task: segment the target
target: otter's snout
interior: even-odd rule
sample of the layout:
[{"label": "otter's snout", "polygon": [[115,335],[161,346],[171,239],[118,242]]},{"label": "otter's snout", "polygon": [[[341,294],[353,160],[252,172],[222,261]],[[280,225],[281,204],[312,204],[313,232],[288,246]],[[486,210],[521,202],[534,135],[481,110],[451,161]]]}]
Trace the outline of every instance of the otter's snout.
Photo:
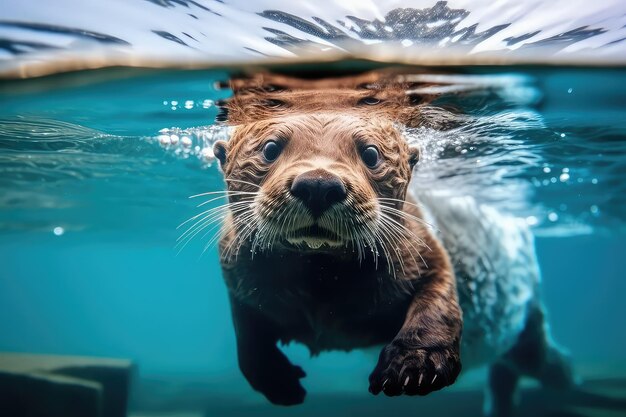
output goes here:
[{"label": "otter's snout", "polygon": [[315,169],[301,174],[296,177],[293,182],[290,189],[291,194],[304,203],[314,217],[318,217],[334,204],[343,201],[347,196],[346,188],[340,178],[322,169]]}]

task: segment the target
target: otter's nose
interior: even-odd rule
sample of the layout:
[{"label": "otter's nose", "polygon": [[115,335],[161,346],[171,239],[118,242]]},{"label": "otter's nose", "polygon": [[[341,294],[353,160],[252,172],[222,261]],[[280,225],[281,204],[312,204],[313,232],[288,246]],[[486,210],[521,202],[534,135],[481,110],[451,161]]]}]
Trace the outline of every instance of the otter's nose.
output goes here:
[{"label": "otter's nose", "polygon": [[347,195],[346,190],[340,178],[322,169],[316,169],[301,174],[294,179],[290,190],[291,194],[302,201],[311,212],[314,217],[318,217],[326,210],[336,203],[343,201]]}]

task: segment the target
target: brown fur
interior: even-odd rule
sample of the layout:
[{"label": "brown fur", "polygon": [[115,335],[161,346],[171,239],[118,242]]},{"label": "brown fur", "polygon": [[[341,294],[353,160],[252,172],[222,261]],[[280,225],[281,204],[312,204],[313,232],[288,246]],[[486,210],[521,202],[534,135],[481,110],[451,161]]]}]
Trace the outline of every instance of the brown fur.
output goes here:
[{"label": "brown fur", "polygon": [[[377,366],[369,377],[371,393],[423,395],[453,383],[460,371],[459,350],[462,322],[453,272],[446,252],[423,221],[420,210],[407,200],[407,186],[419,151],[409,147],[393,124],[394,119],[351,107],[349,101],[362,93],[351,91],[329,104],[314,100],[314,92],[291,91],[290,100],[298,97],[297,106],[271,113],[247,104],[264,96],[264,92],[252,94],[252,98],[236,95],[229,105],[233,109],[231,122],[240,123],[229,142],[218,142],[214,150],[221,163],[233,203],[246,204],[246,195],[238,192],[254,193],[256,216],[266,224],[283,225],[280,236],[269,246],[256,251],[254,243],[255,223],[245,216],[246,210],[233,210],[227,219],[220,249],[223,271],[230,295],[237,340],[240,368],[252,386],[274,403],[286,405],[302,402],[305,393],[298,380],[305,374],[281,353],[275,343],[294,340],[306,344],[313,353],[330,349],[351,349],[384,343]],[[350,228],[337,225],[334,232],[345,238],[351,232],[360,233],[379,218],[382,204],[396,209],[389,216],[400,227],[376,243],[377,249],[359,258],[349,245],[314,250],[295,247],[281,238],[290,234],[288,225],[313,221],[288,192],[295,177],[313,170],[331,173],[341,179],[347,191],[348,199],[328,210],[328,215],[351,220]],[[359,154],[363,146],[377,146],[382,162],[375,169],[365,166]],[[274,162],[268,162],[263,156],[263,147],[269,140],[280,141],[284,150]],[[324,223],[326,214],[316,221],[324,227],[334,223]]]},{"label": "brown fur", "polygon": [[410,91],[428,84],[405,81],[401,73],[387,71],[375,71],[356,76],[333,78],[324,78],[317,80],[306,80],[273,74],[261,73],[250,77],[232,80],[231,85],[236,95],[225,104],[229,123],[235,125],[249,123],[271,118],[278,118],[298,113],[306,113],[311,114],[332,109],[337,112],[348,111],[354,115],[383,117],[410,127],[419,126],[422,120],[422,109],[436,97],[434,95],[412,94]]}]

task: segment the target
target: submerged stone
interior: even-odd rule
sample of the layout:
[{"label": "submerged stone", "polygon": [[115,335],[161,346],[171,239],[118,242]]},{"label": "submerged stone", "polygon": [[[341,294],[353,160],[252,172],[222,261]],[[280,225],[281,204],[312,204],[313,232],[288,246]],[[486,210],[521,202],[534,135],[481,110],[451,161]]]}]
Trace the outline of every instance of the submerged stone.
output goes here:
[{"label": "submerged stone", "polygon": [[105,417],[126,417],[133,366],[131,362],[127,360],[85,357],[0,353],[0,414],[15,417]]}]

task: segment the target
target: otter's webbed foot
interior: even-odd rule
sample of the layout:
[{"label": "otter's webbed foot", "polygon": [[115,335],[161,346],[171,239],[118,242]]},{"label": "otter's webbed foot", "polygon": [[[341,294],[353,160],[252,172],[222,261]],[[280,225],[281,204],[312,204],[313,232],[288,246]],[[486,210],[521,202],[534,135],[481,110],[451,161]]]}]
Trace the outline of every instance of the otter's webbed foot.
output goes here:
[{"label": "otter's webbed foot", "polygon": [[251,356],[244,355],[240,356],[240,366],[243,373],[253,388],[261,393],[272,403],[278,405],[294,405],[303,403],[306,393],[299,380],[307,375],[301,367],[291,364],[287,357],[275,346],[263,355],[256,354]]},{"label": "otter's webbed foot", "polygon": [[418,348],[410,346],[400,340],[394,340],[382,350],[376,367],[369,377],[370,386],[369,391],[375,395],[383,391],[387,396],[410,395],[425,395],[433,391],[439,390],[454,383],[461,369],[458,346],[443,346],[423,348]]}]

